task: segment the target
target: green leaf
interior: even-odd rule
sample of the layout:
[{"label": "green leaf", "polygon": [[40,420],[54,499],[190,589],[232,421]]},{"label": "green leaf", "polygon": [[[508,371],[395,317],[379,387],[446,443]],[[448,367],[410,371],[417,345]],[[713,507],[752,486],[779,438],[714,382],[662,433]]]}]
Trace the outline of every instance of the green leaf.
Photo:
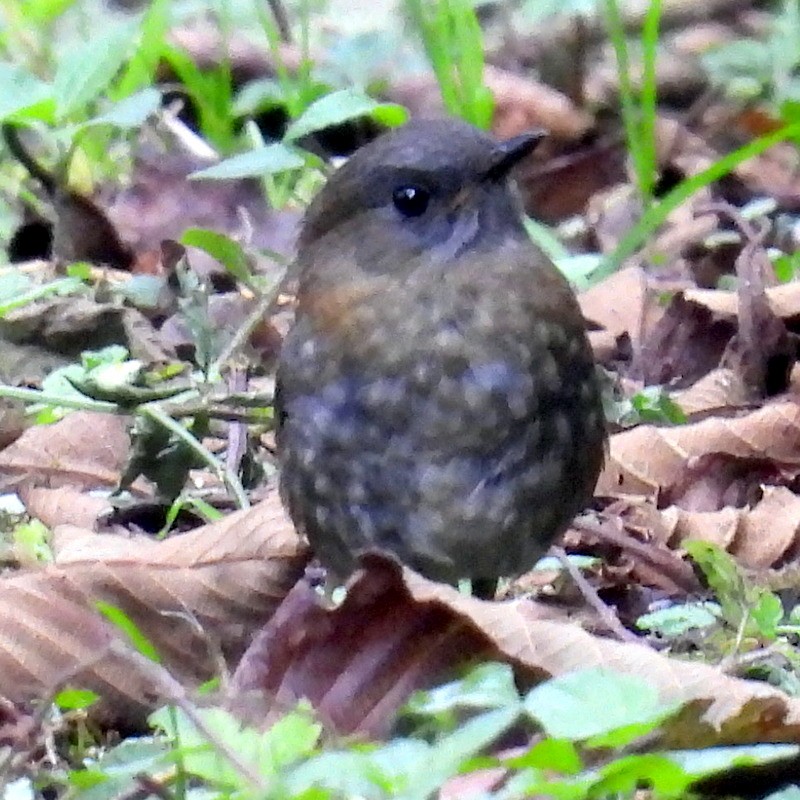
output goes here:
[{"label": "green leaf", "polygon": [[284,100],[281,86],[277,81],[271,78],[264,78],[248,82],[238,91],[233,104],[233,111],[238,116],[251,116],[267,109],[282,105]]},{"label": "green leaf", "polygon": [[124,99],[102,114],[91,119],[82,124],[79,129],[96,126],[109,125],[115,128],[125,130],[138,128],[154,113],[159,109],[161,102],[161,92],[154,88],[147,88]]},{"label": "green leaf", "polygon": [[552,771],[565,775],[577,775],[583,767],[581,758],[575,746],[570,740],[549,738],[537,742],[525,755],[503,762],[515,769],[532,768]]},{"label": "green leaf", "polygon": [[773,78],[772,56],[768,43],[751,39],[737,39],[711,49],[700,57],[704,67],[717,85],[725,88],[730,95],[731,84],[741,85],[738,82],[747,81],[754,89],[747,95],[751,97],[757,95]]},{"label": "green leaf", "polygon": [[[120,363],[104,364],[92,369],[86,379],[91,388],[95,389],[98,395],[108,395],[100,399],[110,399],[113,403],[113,396],[117,393],[124,394],[124,390],[138,385],[144,369],[142,362],[135,360],[130,360]],[[80,385],[78,389],[84,389]]]},{"label": "green leaf", "polygon": [[518,706],[502,708],[484,713],[463,723],[451,733],[445,736],[431,747],[429,753],[422,757],[409,776],[409,786],[406,796],[424,798],[432,796],[447,780],[460,772],[468,760],[478,755],[489,745],[500,737],[518,718]]},{"label": "green leaf", "polygon": [[79,46],[70,49],[66,51],[57,69],[53,86],[59,120],[63,120],[97,98],[110,84],[129,55],[137,27],[133,23],[121,25],[104,34],[100,34]]},{"label": "green leaf", "polygon": [[127,738],[115,747],[104,752],[84,770],[73,770],[69,772],[69,783],[77,792],[69,795],[80,800],[111,800],[118,797],[134,787],[134,780],[138,774],[153,774],[166,765],[167,746],[165,742],[150,737]]},{"label": "green leaf", "polygon": [[234,132],[234,119],[232,113],[232,92],[229,69],[224,63],[212,69],[201,69],[186,52],[176,47],[165,44],[162,48],[161,56],[174,71],[194,103],[199,118],[200,128],[204,136],[220,150],[226,152],[231,149],[235,141]]},{"label": "green leaf", "polygon": [[648,386],[639,391],[630,398],[632,405],[642,421],[651,423],[679,425],[687,422],[686,416],[682,409],[669,396],[665,389],[660,386]]},{"label": "green leaf", "polygon": [[223,514],[204,500],[202,498],[181,494],[172,502],[165,516],[164,524],[157,534],[157,538],[162,538],[166,537],[174,524],[180,512],[185,508],[192,509],[207,521],[212,522],[222,519]]},{"label": "green leaf", "polygon": [[4,303],[9,300],[28,290],[32,285],[32,281],[30,277],[21,271],[12,268],[0,275],[0,303]]},{"label": "green leaf", "polygon": [[30,118],[50,119],[55,107],[53,96],[53,88],[19,66],[12,65],[7,63],[0,63],[0,119],[6,119],[12,116]]},{"label": "green leaf", "polygon": [[636,790],[645,784],[656,798],[682,798],[694,778],[666,756],[660,754],[628,755],[616,760],[600,769],[600,778],[593,783],[591,789],[592,796],[603,797],[616,795],[633,796]]},{"label": "green leaf", "polygon": [[218,180],[257,177],[267,174],[275,174],[303,167],[306,163],[306,159],[295,150],[281,143],[274,143],[226,159],[213,166],[193,172],[189,175],[189,179],[213,179]]},{"label": "green leaf", "polygon": [[80,280],[83,282],[90,282],[92,275],[92,268],[90,264],[86,262],[74,262],[67,265],[66,270],[67,277],[72,277]]},{"label": "green leaf", "polygon": [[25,21],[29,24],[37,27],[45,25],[54,21],[75,4],[76,0],[27,0],[24,4],[24,13]]},{"label": "green leaf", "polygon": [[706,602],[680,604],[666,608],[644,615],[637,619],[636,624],[639,629],[649,631],[670,638],[680,636],[691,630],[711,627],[719,622],[721,610],[718,604]]},{"label": "green leaf", "polygon": [[781,283],[788,283],[795,280],[800,270],[800,250],[790,254],[779,254],[773,261],[773,266],[777,280]]},{"label": "green leaf", "polygon": [[700,569],[720,604],[724,620],[735,629],[739,627],[744,616],[748,611],[748,587],[736,561],[731,555],[712,543],[698,540],[687,540],[682,543],[685,550]]},{"label": "green leaf", "polygon": [[59,279],[31,289],[6,300],[0,301],[0,318],[14,310],[40,299],[54,295],[60,295],[71,294],[84,288],[83,282],[75,278],[69,277]]},{"label": "green leaf", "polygon": [[136,625],[121,609],[104,601],[96,601],[94,605],[105,618],[126,635],[136,650],[155,663],[161,663],[160,655],[155,647],[139,629]]},{"label": "green leaf", "polygon": [[[299,707],[284,716],[264,732],[244,726],[233,715],[221,708],[199,709],[198,713],[209,730],[245,763],[266,778],[271,779],[288,766],[311,755],[318,741],[322,728],[305,707]],[[178,743],[176,758],[180,758],[186,771],[217,786],[239,789],[247,786],[247,779],[234,764],[224,757],[198,730],[182,710],[162,708],[150,716],[150,724],[163,730]]]},{"label": "green leaf", "polygon": [[161,57],[163,46],[170,22],[170,0],[151,0],[149,7],[141,22],[138,47],[128,63],[114,91],[114,97],[125,97],[153,83]]},{"label": "green leaf", "polygon": [[468,708],[481,709],[517,707],[519,703],[519,696],[516,688],[512,668],[506,664],[490,663],[472,669],[464,679],[452,682],[427,691],[415,692],[409,700],[406,709],[410,714],[434,716],[447,712]]},{"label": "green leaf", "polygon": [[122,345],[113,344],[97,350],[90,350],[84,351],[81,355],[81,364],[86,371],[92,370],[100,366],[115,364],[121,364],[127,360],[129,355],[127,348]]},{"label": "green leaf", "polygon": [[550,259],[557,263],[561,260],[567,259],[571,257],[570,252],[559,239],[553,229],[546,225],[532,218],[525,216],[523,222],[527,232],[533,242],[548,255]]},{"label": "green leaf", "polygon": [[452,114],[462,117],[478,127],[487,128],[491,122],[494,100],[483,79],[484,65],[482,32],[472,0],[439,0],[432,2],[425,0],[405,0],[404,9],[409,19],[415,27],[437,80],[445,108]]},{"label": "green leaf", "polygon": [[800,746],[793,744],[765,744],[734,746],[725,746],[688,750],[668,751],[663,754],[679,765],[687,772],[692,774],[694,780],[718,772],[736,767],[759,765],[785,759],[796,758],[800,750]]},{"label": "green leaf", "polygon": [[784,616],[782,602],[777,595],[765,589],[760,590],[756,602],[752,605],[750,614],[761,636],[773,640],[777,637],[777,628]]},{"label": "green leaf", "polygon": [[239,281],[247,285],[252,283],[253,278],[248,257],[241,246],[229,237],[211,230],[199,228],[186,229],[179,242],[186,246],[202,249],[221,264]]},{"label": "green leaf", "polygon": [[166,287],[167,281],[164,276],[141,274],[136,274],[123,283],[111,287],[114,293],[126,299],[137,308],[150,310],[158,308],[160,302]]},{"label": "green leaf", "polygon": [[666,704],[660,701],[656,689],[641,679],[598,668],[572,672],[545,682],[531,690],[523,702],[526,712],[541,724],[547,734],[552,737],[573,740],[592,740],[593,746],[621,746],[654,729],[678,708],[677,704]]},{"label": "green leaf", "polygon": [[555,800],[586,800],[595,796],[588,793],[592,780],[592,776],[584,774],[559,780],[555,779],[549,770],[528,769],[511,776],[509,780],[504,784],[505,797],[517,798],[540,797],[546,797]]},{"label": "green leaf", "polygon": [[51,536],[50,531],[39,519],[32,519],[15,526],[13,530],[13,539],[15,548],[24,553],[28,560],[32,562],[51,563],[55,560],[51,547]]},{"label": "green leaf", "polygon": [[[86,377],[86,371],[80,364],[70,364],[63,367],[58,368],[49,373],[42,381],[42,389],[48,396],[76,400],[86,398],[83,394],[76,389],[71,380],[79,381]],[[38,404],[31,407],[28,411],[39,413],[36,419],[37,424],[46,424],[61,418],[66,413],[63,409],[44,406]]]},{"label": "green leaf", "polygon": [[329,792],[332,797],[407,797],[408,779],[428,755],[431,748],[427,743],[418,739],[394,739],[379,748],[369,745],[362,745],[349,750],[323,752],[298,765],[287,776],[286,783],[289,797],[306,797],[303,793],[315,789]]},{"label": "green leaf", "polygon": [[325,95],[313,103],[295,120],[290,124],[285,134],[285,141],[295,140],[316,131],[362,117],[369,116],[384,125],[399,125],[406,121],[409,112],[403,107],[396,104],[381,104],[361,92],[350,89],[345,89]]},{"label": "green leaf", "polygon": [[99,695],[92,691],[87,689],[66,688],[56,694],[54,701],[61,710],[68,710],[85,709],[99,700]]},{"label": "green leaf", "polygon": [[578,291],[583,291],[598,283],[597,275],[603,264],[603,255],[595,253],[582,253],[560,258],[555,261],[557,267]]}]

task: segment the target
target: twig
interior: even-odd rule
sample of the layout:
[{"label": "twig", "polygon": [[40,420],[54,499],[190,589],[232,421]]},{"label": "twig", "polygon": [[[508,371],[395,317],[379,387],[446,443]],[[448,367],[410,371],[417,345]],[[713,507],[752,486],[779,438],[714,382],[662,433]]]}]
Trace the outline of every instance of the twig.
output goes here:
[{"label": "twig", "polygon": [[692,569],[672,551],[665,552],[639,542],[632,537],[621,532],[612,530],[609,525],[601,525],[584,517],[576,519],[572,526],[575,530],[584,531],[641,559],[673,582],[675,586],[689,594],[696,593],[703,590]]},{"label": "twig", "polygon": [[37,403],[45,405],[97,412],[127,415],[131,413],[129,409],[123,409],[115,403],[104,401],[93,400],[89,398],[72,398],[51,394],[37,390],[10,386],[0,383],[0,397],[18,400],[30,403]]},{"label": "twig", "polygon": [[601,599],[596,591],[588,582],[574,563],[570,561],[562,547],[552,547],[551,551],[558,559],[577,586],[584,598],[595,611],[610,632],[623,642],[639,642],[639,638],[626,629],[621,623],[616,615],[606,603]]},{"label": "twig", "polygon": [[141,405],[137,412],[149,417],[166,428],[192,449],[211,470],[222,480],[235,499],[237,506],[241,509],[249,508],[250,504],[245,491],[237,476],[224,466],[188,430],[174,419],[157,403]]},{"label": "twig", "polygon": [[[244,424],[240,421],[229,421],[225,459],[226,468],[235,474],[239,474],[241,463],[247,448],[247,434]],[[247,384],[247,371],[238,367],[233,369],[228,377],[229,390],[239,392],[245,391]]]},{"label": "twig", "polygon": [[213,375],[219,373],[223,365],[231,359],[245,344],[253,330],[263,318],[269,316],[280,295],[283,283],[282,276],[276,282],[272,289],[261,298],[232,338],[226,347],[210,367],[209,374]]},{"label": "twig", "polygon": [[[53,682],[49,690],[45,695],[32,716],[31,733],[31,739],[34,731],[40,730],[48,713],[57,695],[66,685],[80,674],[94,666],[112,652],[113,645],[113,639],[89,657],[81,660],[62,672]],[[37,747],[37,742],[25,747],[18,749],[12,746],[0,761],[0,780],[8,774],[22,758],[27,758],[30,752]]]},{"label": "twig", "polygon": [[189,700],[185,688],[163,667],[151,661],[120,640],[113,640],[110,646],[111,652],[126,658],[136,670],[149,678],[156,691],[166,702],[179,708],[205,739],[245,777],[257,791],[258,796],[266,796],[268,788],[263,779],[251,765],[242,760],[236,752],[208,726],[196,706]]}]

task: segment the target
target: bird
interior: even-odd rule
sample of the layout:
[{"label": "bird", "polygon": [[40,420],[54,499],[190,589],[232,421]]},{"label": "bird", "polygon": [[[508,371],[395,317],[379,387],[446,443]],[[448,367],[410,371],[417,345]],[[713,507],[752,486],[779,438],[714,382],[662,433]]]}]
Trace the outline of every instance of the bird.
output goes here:
[{"label": "bird", "polygon": [[602,464],[606,434],[599,379],[579,305],[568,282],[526,231],[520,197],[509,177],[511,168],[531,152],[544,134],[535,130],[502,142],[462,120],[414,119],[363,146],[332,174],[305,212],[292,269],[296,282],[296,316],[283,344],[276,373],[275,416],[280,495],[294,524],[330,575],[344,581],[356,567],[361,552],[383,550],[432,581],[454,584],[468,578],[480,595],[489,596],[500,577],[515,577],[529,570],[590,500]]}]

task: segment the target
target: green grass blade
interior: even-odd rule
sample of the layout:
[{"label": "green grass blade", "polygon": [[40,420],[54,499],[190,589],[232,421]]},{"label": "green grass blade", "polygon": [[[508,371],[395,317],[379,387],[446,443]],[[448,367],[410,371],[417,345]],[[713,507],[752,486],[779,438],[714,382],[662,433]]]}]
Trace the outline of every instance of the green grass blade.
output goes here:
[{"label": "green grass blade", "polygon": [[661,13],[661,0],[651,0],[645,18],[642,33],[643,59],[643,73],[640,98],[640,142],[643,173],[641,179],[646,198],[652,197],[658,170],[657,165],[655,128],[657,93],[656,63]]},{"label": "green grass blade", "polygon": [[598,281],[614,273],[624,261],[638,250],[666,219],[670,213],[700,189],[727,175],[740,164],[749,159],[759,155],[780,142],[800,136],[800,122],[785,126],[777,131],[754,140],[721,158],[706,169],[684,180],[656,204],[647,210],[637,224],[630,229],[594,275],[594,279]]}]

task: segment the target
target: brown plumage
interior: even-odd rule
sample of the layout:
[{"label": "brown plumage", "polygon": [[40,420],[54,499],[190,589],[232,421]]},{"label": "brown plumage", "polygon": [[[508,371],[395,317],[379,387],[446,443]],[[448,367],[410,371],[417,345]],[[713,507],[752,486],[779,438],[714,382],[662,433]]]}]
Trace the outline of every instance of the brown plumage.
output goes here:
[{"label": "brown plumage", "polygon": [[299,282],[297,319],[285,342],[277,377],[276,409],[282,494],[297,528],[307,536],[320,560],[342,578],[353,568],[359,550],[383,548],[431,579],[453,582],[465,576],[483,584],[528,570],[589,500],[602,462],[605,431],[597,377],[579,306],[565,279],[526,235],[517,198],[505,175],[537,142],[534,134],[501,143],[459,120],[415,121],[363,147],[332,177],[307,211],[295,265]]}]

